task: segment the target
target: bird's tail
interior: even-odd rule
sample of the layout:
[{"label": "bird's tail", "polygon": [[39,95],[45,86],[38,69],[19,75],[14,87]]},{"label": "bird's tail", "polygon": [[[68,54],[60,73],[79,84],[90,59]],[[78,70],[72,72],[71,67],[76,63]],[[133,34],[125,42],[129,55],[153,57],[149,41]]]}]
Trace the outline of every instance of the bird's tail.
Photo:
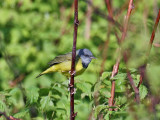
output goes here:
[{"label": "bird's tail", "polygon": [[38,75],[36,78],[37,78],[47,73],[49,73],[48,69]]},{"label": "bird's tail", "polygon": [[55,72],[55,69],[53,65],[52,67],[51,67],[47,69],[43,72],[39,74],[36,78],[37,78],[47,73],[54,72]]},{"label": "bird's tail", "polygon": [[43,75],[41,72],[38,76],[35,77],[37,78]]}]

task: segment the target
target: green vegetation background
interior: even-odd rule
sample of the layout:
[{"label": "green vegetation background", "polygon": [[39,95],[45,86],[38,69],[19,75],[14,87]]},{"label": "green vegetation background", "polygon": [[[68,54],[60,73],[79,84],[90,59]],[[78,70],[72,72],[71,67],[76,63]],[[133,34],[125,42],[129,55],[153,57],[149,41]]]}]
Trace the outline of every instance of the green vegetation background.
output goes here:
[{"label": "green vegetation background", "polygon": [[[69,119],[70,111],[68,84],[68,80],[62,75],[60,73],[48,74],[36,79],[37,75],[48,67],[47,63],[55,57],[55,56],[69,52],[72,50],[73,35],[73,14],[72,1],[60,0],[0,0],[0,111],[5,111],[9,117],[11,115],[17,118],[28,120],[33,118],[37,120],[49,119],[64,120]],[[113,28],[111,31],[109,44],[107,53],[107,57],[104,68],[104,72],[101,77],[99,74],[103,57],[102,53],[107,36],[108,25],[111,24],[107,20],[93,12],[92,13],[90,36],[89,41],[85,37],[87,4],[84,0],[79,0],[79,18],[80,24],[78,28],[77,49],[84,48],[89,48],[98,59],[92,61],[88,68],[83,75],[76,77],[75,83],[77,91],[75,95],[75,110],[78,114],[75,120],[84,120],[89,118],[90,115],[93,118],[98,119],[98,115],[102,114],[104,119],[109,119],[109,114],[112,114],[111,119],[120,120],[133,120],[136,114],[138,118],[147,120],[151,119],[154,115],[148,113],[147,106],[148,100],[144,100],[148,92],[146,87],[143,84],[140,88],[141,105],[137,106],[134,102],[134,94],[132,94],[129,100],[125,95],[126,88],[130,88],[125,70],[125,65],[122,60],[120,67],[119,74],[115,77],[116,81],[116,93],[115,98],[117,111],[111,112],[108,111],[108,99],[110,96],[111,83],[109,79],[112,69],[112,68],[116,61],[117,55],[116,49],[118,48],[117,40]],[[157,12],[156,7],[160,7],[160,1],[152,0],[146,1],[142,0],[135,3],[135,7],[131,15],[128,32],[124,46],[125,48],[130,50],[130,58],[128,64],[135,82],[138,84],[139,79],[139,75],[136,68],[144,63],[145,53],[151,34]],[[159,48],[153,46],[149,60],[148,71],[148,77],[151,82],[153,93],[157,96],[160,91],[160,82],[158,78],[160,78],[159,69],[160,71],[160,52]],[[116,15],[127,1],[125,0],[113,0],[113,7]],[[93,1],[93,4],[105,14],[108,14],[104,1]],[[122,24],[127,11],[127,7],[117,19],[118,22]],[[156,34],[155,42],[159,42],[160,34],[159,27]],[[157,105],[157,113],[160,119],[160,105]],[[121,32],[114,25],[113,27],[121,37]],[[130,104],[132,103],[134,110],[131,110]]]}]

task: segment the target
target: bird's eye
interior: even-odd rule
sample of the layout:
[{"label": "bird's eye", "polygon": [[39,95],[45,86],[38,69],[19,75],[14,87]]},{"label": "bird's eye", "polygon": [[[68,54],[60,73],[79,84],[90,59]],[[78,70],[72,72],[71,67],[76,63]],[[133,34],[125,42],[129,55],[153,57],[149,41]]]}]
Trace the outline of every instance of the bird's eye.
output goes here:
[{"label": "bird's eye", "polygon": [[89,55],[84,55],[87,57],[89,57]]}]

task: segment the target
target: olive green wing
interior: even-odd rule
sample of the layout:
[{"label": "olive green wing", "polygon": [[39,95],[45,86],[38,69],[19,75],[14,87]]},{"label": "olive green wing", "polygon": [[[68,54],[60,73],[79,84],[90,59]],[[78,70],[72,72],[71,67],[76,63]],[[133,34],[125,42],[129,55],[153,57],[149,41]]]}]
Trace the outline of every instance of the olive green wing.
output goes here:
[{"label": "olive green wing", "polygon": [[51,66],[52,66],[56,64],[61,63],[65,61],[71,61],[72,57],[72,53],[66,53],[68,54],[60,55],[58,56],[53,59],[53,60],[48,63],[50,67]]}]

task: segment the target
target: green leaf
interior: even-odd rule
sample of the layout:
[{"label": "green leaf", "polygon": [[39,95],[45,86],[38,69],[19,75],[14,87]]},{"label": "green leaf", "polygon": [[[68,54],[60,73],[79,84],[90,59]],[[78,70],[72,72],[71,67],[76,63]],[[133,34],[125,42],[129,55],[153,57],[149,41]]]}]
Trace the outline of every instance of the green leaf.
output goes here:
[{"label": "green leaf", "polygon": [[39,92],[38,94],[39,88],[35,87],[29,87],[31,88],[27,88],[26,91],[27,100],[29,104],[36,103],[39,97]]},{"label": "green leaf", "polygon": [[47,97],[42,97],[40,101],[41,109],[45,111],[53,110],[54,108],[54,104],[49,96],[45,96]]},{"label": "green leaf", "polygon": [[112,72],[103,72],[101,78],[100,76],[100,80],[103,80],[107,78],[108,77],[110,77],[111,73]]},{"label": "green leaf", "polygon": [[140,99],[144,99],[146,96],[148,92],[146,87],[144,85],[140,85],[139,91],[140,95]]},{"label": "green leaf", "polygon": [[26,116],[27,113],[29,113],[29,109],[25,109],[15,114],[14,115],[13,117],[17,118],[21,118],[25,116]]},{"label": "green leaf", "polygon": [[106,98],[110,98],[111,96],[111,94],[109,90],[105,88],[101,88],[99,91],[101,95],[105,96]]},{"label": "green leaf", "polygon": [[54,86],[52,87],[53,91],[55,90],[61,93],[61,94],[65,94],[65,90],[59,87]]},{"label": "green leaf", "polygon": [[84,83],[80,82],[82,83],[77,83],[76,86],[78,89],[82,90],[82,92],[87,93],[91,92],[90,91],[91,85],[88,83]]},{"label": "green leaf", "polygon": [[104,117],[105,120],[110,120],[109,117],[110,119],[110,114],[108,112]]},{"label": "green leaf", "polygon": [[119,73],[112,79],[117,80],[121,79],[119,80],[125,80],[127,76],[127,74],[125,73]]},{"label": "green leaf", "polygon": [[95,117],[96,119],[98,115],[99,115],[102,110],[107,108],[107,106],[103,105],[100,105],[96,106],[94,115]]},{"label": "green leaf", "polygon": [[6,111],[6,104],[2,101],[0,99],[0,111],[2,112]]}]

